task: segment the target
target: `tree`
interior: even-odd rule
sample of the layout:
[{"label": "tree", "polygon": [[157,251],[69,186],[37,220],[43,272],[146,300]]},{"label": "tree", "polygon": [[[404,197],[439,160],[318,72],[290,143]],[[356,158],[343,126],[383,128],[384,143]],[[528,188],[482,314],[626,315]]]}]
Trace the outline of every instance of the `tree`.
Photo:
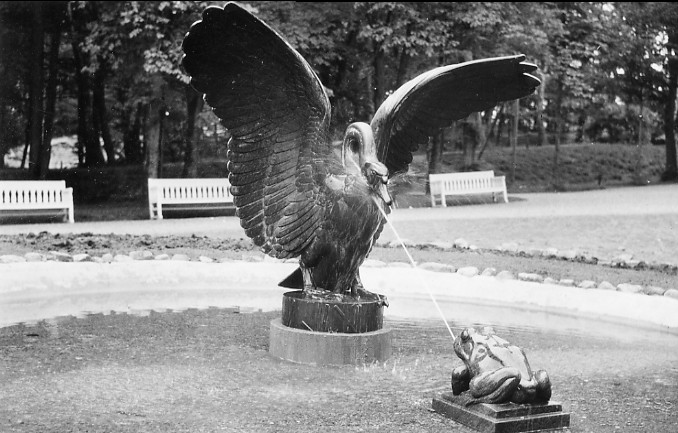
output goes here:
[{"label": "tree", "polygon": [[[51,144],[56,98],[57,79],[62,27],[66,2],[55,2],[49,3],[35,2],[24,4],[10,4],[8,8],[17,8],[13,12],[23,16],[29,25],[21,31],[27,32],[27,40],[28,56],[27,68],[22,71],[27,75],[24,80],[28,91],[26,133],[26,148],[30,149],[29,160],[30,171],[33,178],[38,179],[45,179],[49,165],[51,150]],[[45,56],[45,44],[49,39],[49,54]],[[47,79],[44,75],[47,68]],[[45,60],[48,61],[45,69]]]},{"label": "tree", "polygon": [[[678,6],[672,3],[664,2],[648,2],[644,3],[631,2],[616,4],[633,33],[639,35],[638,43],[642,44],[637,50],[637,55],[632,57],[640,64],[645,66],[640,71],[645,71],[647,75],[655,75],[647,69],[652,65],[660,67],[664,77],[663,83],[655,87],[656,80],[647,80],[641,75],[639,80],[645,83],[649,83],[649,90],[658,92],[660,102],[663,106],[663,117],[666,152],[666,161],[665,170],[662,175],[662,180],[678,180],[678,164],[676,148],[676,101],[678,85]],[[633,79],[634,65],[627,61],[626,65]],[[647,87],[637,83],[631,83],[633,88],[643,89]],[[660,55],[662,60],[657,60]]]},{"label": "tree", "polygon": [[28,136],[26,128],[27,108],[25,93],[27,72],[29,68],[26,56],[16,56],[15,49],[25,53],[29,52],[30,36],[26,30],[30,28],[31,15],[30,10],[15,3],[4,2],[0,4],[0,167],[4,166],[4,155],[12,148],[23,144],[28,147]]},{"label": "tree", "polygon": [[40,178],[40,158],[42,154],[42,135],[44,116],[44,77],[43,70],[45,37],[44,20],[44,5],[40,2],[32,4],[31,41],[29,55],[30,61],[29,76],[27,80],[29,84],[28,134],[30,150],[29,163],[32,173],[35,178]]},{"label": "tree", "polygon": [[69,16],[71,28],[71,41],[75,74],[77,87],[78,121],[78,153],[80,166],[93,167],[103,165],[105,161],[100,145],[99,124],[96,120],[96,111],[93,107],[92,96],[91,64],[86,42],[90,23],[95,21],[97,17],[97,10],[92,2],[83,2],[75,4],[69,4]]},{"label": "tree", "polygon": [[[196,119],[203,107],[201,96],[190,87],[188,77],[181,68],[182,53],[180,43],[190,25],[197,20],[208,2],[164,1],[155,3],[141,2],[132,2],[123,4],[120,14],[122,18],[121,23],[125,32],[129,37],[128,43],[140,44],[143,50],[143,68],[145,73],[151,76],[161,76],[168,85],[166,92],[171,90],[183,95],[185,104],[183,134],[183,164],[182,176],[194,178],[197,174],[195,140],[195,131]],[[167,96],[158,91],[157,83],[149,98],[150,109],[148,113],[151,124],[156,125],[161,129],[158,133],[158,139],[162,140],[162,128],[164,115],[169,106],[157,98],[162,99]],[[162,164],[162,157],[157,158],[157,164]],[[162,146],[157,150],[162,153]],[[154,118],[157,114],[161,118]],[[151,82],[158,83],[156,79]],[[154,167],[148,167],[152,171]]]}]

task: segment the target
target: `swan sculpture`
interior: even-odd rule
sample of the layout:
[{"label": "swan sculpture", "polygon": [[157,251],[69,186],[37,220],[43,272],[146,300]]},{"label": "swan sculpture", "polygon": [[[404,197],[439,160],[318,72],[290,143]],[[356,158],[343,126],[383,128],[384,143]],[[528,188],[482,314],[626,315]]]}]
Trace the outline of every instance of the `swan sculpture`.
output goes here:
[{"label": "swan sculpture", "polygon": [[183,41],[183,65],[194,88],[205,95],[205,100],[232,135],[228,145],[228,174],[237,214],[247,236],[267,254],[280,259],[299,257],[299,268],[279,285],[286,287],[302,289],[306,296],[350,296],[354,298],[383,299],[363,289],[358,271],[381,232],[391,204],[387,183],[393,175],[407,171],[414,151],[439,129],[474,112],[490,109],[499,102],[518,99],[531,94],[541,82],[530,74],[537,66],[525,62],[522,55],[487,59],[435,68],[414,78],[395,91],[379,108],[370,123],[357,122],[347,126],[340,158],[333,153],[329,137],[331,109],[329,97],[310,65],[281,35],[235,2],[222,7],[206,7],[201,20],[193,24]]}]

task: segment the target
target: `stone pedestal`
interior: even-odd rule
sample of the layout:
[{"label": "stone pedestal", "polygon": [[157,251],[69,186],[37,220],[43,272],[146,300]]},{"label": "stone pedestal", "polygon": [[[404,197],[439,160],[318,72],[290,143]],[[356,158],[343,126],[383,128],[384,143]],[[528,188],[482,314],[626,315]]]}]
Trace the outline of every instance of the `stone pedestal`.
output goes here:
[{"label": "stone pedestal", "polygon": [[539,432],[554,431],[569,431],[570,419],[570,414],[562,412],[562,405],[553,401],[543,404],[492,404],[482,403],[466,405],[471,399],[465,395],[454,396],[452,392],[444,393],[440,398],[434,398],[432,405],[434,410],[457,422],[480,432],[487,433]]},{"label": "stone pedestal", "polygon": [[371,299],[355,299],[342,295],[336,296],[330,293],[321,297],[307,298],[302,291],[293,291],[283,294],[282,315],[281,321],[284,326],[316,332],[361,333],[376,331],[383,327],[383,306],[381,300]]},{"label": "stone pedestal", "polygon": [[298,363],[320,365],[344,365],[351,364],[355,365],[368,364],[375,362],[384,362],[390,358],[392,352],[391,329],[383,328],[376,331],[361,333],[352,333],[318,332],[299,329],[282,325],[281,319],[274,319],[270,324],[269,354],[279,358]]},{"label": "stone pedestal", "polygon": [[283,294],[282,318],[273,320],[270,325],[269,353],[282,359],[305,364],[326,365],[367,364],[375,362],[384,362],[390,358],[392,352],[391,329],[383,329],[383,303],[376,296],[372,298],[365,297],[358,299],[331,293],[305,297],[302,291],[293,291]]}]

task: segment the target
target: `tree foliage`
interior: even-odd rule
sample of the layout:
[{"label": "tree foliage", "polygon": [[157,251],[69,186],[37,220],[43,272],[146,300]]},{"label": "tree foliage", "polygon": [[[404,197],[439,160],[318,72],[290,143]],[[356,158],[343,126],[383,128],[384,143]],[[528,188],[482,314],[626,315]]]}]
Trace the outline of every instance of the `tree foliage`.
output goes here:
[{"label": "tree foliage", "polygon": [[[657,135],[665,137],[667,159],[665,179],[676,178],[675,132],[678,71],[678,7],[669,2],[604,2],[282,2],[262,1],[243,4],[286,38],[309,61],[325,85],[332,101],[334,137],[339,139],[347,122],[369,120],[381,102],[395,89],[414,76],[436,66],[482,58],[522,53],[538,66],[543,84],[538,93],[521,101],[516,116],[512,104],[470,117],[426,143],[431,171],[435,171],[444,149],[463,148],[467,166],[474,167],[487,145],[503,145],[512,120],[525,144],[539,145],[575,141],[619,141],[645,143]],[[78,135],[79,165],[159,163],[158,159],[183,162],[185,176],[195,176],[195,162],[203,154],[221,158],[228,134],[190,86],[181,65],[181,42],[186,31],[211,2],[74,1],[68,2],[0,2],[0,155],[22,145],[36,177],[44,176],[51,134]]]}]

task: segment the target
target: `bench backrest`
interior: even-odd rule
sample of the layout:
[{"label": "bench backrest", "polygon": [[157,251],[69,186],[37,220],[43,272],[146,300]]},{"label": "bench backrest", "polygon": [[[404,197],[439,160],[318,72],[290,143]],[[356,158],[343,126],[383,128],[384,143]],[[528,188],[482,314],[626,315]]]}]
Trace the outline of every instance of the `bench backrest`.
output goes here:
[{"label": "bench backrest", "polygon": [[226,178],[156,178],[148,178],[149,195],[149,199],[152,199],[158,195],[164,199],[218,199],[227,201],[232,200],[230,189],[230,184]]},{"label": "bench backrest", "polygon": [[463,189],[480,188],[484,185],[490,185],[495,176],[493,170],[485,171],[463,172],[432,174],[429,176],[431,193],[437,194],[442,191],[446,191]]},{"label": "bench backrest", "polygon": [[0,181],[0,204],[27,204],[34,203],[38,204],[55,203],[62,203],[65,201],[64,192],[67,190],[65,181],[61,180],[57,181]]}]

